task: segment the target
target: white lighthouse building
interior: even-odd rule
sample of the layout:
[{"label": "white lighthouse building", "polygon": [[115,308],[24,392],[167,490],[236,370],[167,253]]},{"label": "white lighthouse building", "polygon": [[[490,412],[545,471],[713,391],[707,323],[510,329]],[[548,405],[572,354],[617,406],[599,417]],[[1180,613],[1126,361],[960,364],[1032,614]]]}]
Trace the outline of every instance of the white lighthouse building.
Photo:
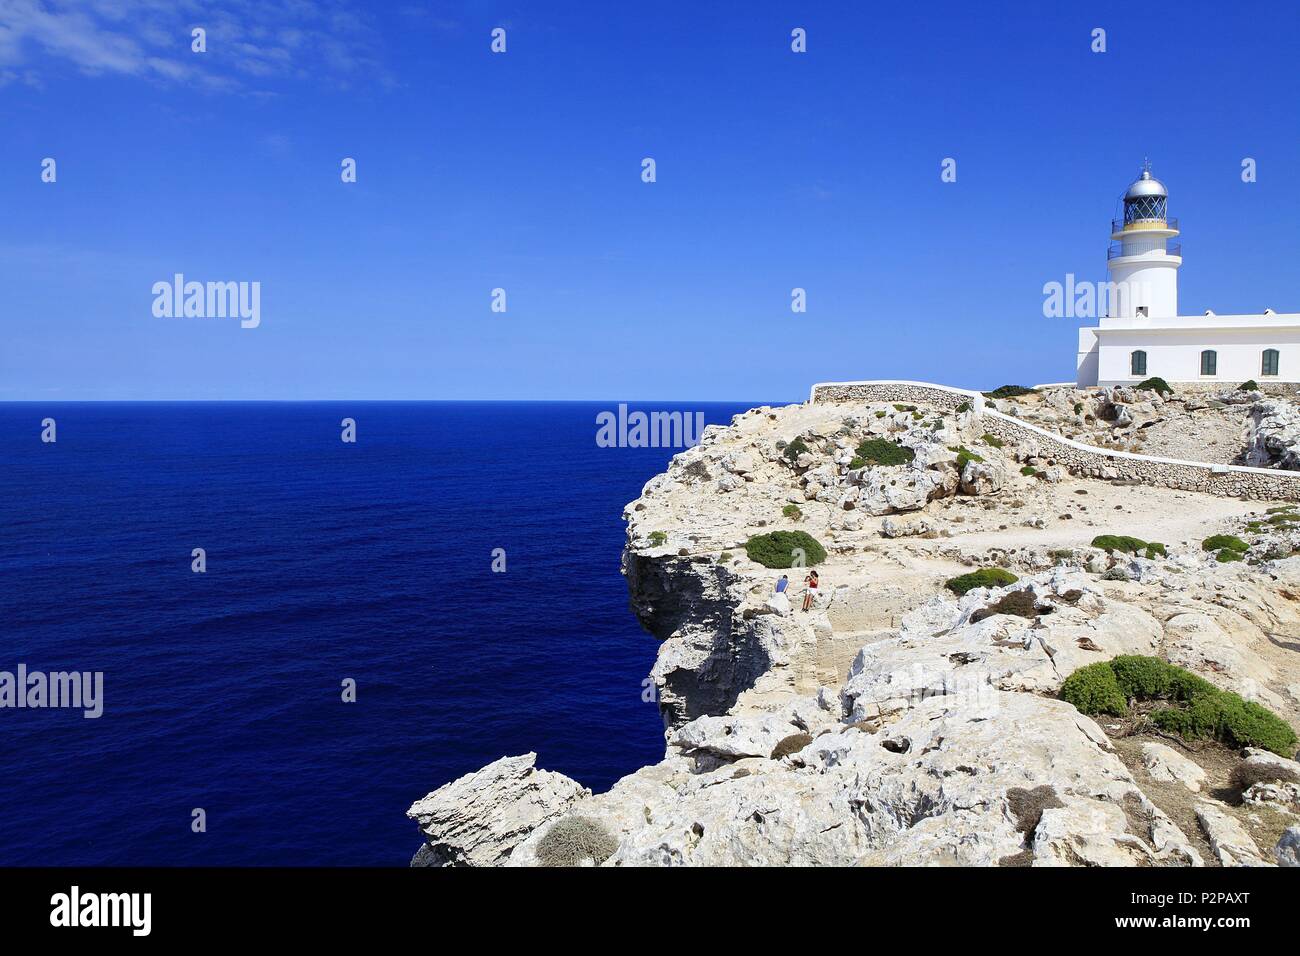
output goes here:
[{"label": "white lighthouse building", "polygon": [[1108,311],[1096,327],[1080,328],[1076,379],[1079,386],[1134,384],[1153,376],[1171,382],[1237,385],[1252,379],[1259,382],[1300,382],[1300,313],[1279,314],[1268,308],[1259,314],[1178,316],[1177,273],[1182,264],[1181,246],[1170,242],[1179,236],[1178,221],[1168,216],[1168,193],[1163,183],[1152,177],[1148,165],[1123,196],[1123,218],[1112,221],[1108,266]]}]

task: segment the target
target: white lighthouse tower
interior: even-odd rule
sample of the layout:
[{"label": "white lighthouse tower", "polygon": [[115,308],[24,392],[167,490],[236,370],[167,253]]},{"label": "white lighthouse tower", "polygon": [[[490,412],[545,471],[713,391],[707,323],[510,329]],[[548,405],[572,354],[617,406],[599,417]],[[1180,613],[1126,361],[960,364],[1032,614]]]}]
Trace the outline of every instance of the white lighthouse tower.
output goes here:
[{"label": "white lighthouse tower", "polygon": [[1169,246],[1167,241],[1179,235],[1177,220],[1167,217],[1168,192],[1163,184],[1151,176],[1149,161],[1137,180],[1128,187],[1123,200],[1123,218],[1112,222],[1112,244],[1108,251],[1108,270],[1111,287],[1110,317],[1134,319],[1151,318],[1168,318],[1177,316],[1177,271],[1182,262],[1180,245]]},{"label": "white lighthouse tower", "polygon": [[1209,310],[1197,315],[1178,316],[1177,272],[1182,263],[1180,246],[1168,244],[1179,233],[1177,221],[1167,216],[1168,193],[1164,185],[1152,177],[1147,163],[1139,178],[1128,187],[1123,200],[1123,218],[1113,221],[1108,262],[1110,283],[1108,311],[1095,326],[1078,329],[1077,386],[1135,385],[1153,376],[1171,383],[1192,383],[1214,389],[1252,382],[1267,387],[1275,383],[1300,384],[1300,313],[1280,313],[1268,308],[1256,313],[1221,315]]}]

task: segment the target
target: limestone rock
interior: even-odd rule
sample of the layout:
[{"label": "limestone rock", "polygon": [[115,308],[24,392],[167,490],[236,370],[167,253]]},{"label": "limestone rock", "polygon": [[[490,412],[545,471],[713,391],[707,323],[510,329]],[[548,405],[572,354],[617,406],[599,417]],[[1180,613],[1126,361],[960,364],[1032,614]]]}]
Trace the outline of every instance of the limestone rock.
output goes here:
[{"label": "limestone rock", "polygon": [[1250,444],[1245,455],[1245,463],[1259,467],[1273,467],[1300,471],[1300,408],[1286,401],[1261,401],[1252,407],[1250,423]]},{"label": "limestone rock", "polygon": [[1285,867],[1300,867],[1300,827],[1292,826],[1285,830],[1274,850],[1274,856],[1278,865]]},{"label": "limestone rock", "polygon": [[903,520],[886,516],[881,522],[881,532],[884,537],[889,538],[909,537],[926,534],[933,530],[932,525],[926,519]]},{"label": "limestone rock", "polygon": [[1160,743],[1148,742],[1143,744],[1141,753],[1143,764],[1153,780],[1164,782],[1177,782],[1193,793],[1199,793],[1205,785],[1207,780],[1206,772],[1195,762],[1171,748]]},{"label": "limestone rock", "polygon": [[967,462],[961,473],[960,487],[963,493],[971,495],[984,495],[996,493],[1005,486],[1007,478],[1005,469],[988,461],[981,462],[973,460]]},{"label": "limestone rock", "polygon": [[757,466],[754,456],[748,452],[739,452],[726,456],[723,460],[723,465],[730,473],[741,475],[749,474],[755,471]]},{"label": "limestone rock", "polygon": [[[850,667],[843,691],[846,710],[856,721],[901,712],[927,697],[949,695],[979,696],[992,688],[1036,692],[1056,692],[1065,676],[1082,666],[1122,654],[1148,654],[1160,638],[1160,624],[1138,608],[1101,599],[1081,573],[1060,567],[998,590],[976,589],[957,601],[936,598],[902,618],[897,636],[862,647]],[[1009,614],[988,614],[1008,593],[1029,590],[1034,605],[1051,611],[1032,619]]]},{"label": "limestone rock", "polygon": [[784,591],[770,595],[765,602],[765,608],[768,612],[784,616],[790,614],[792,610],[788,596]]},{"label": "limestone rock", "polygon": [[536,753],[529,753],[515,757],[505,757],[435,790],[409,808],[406,815],[416,821],[427,842],[411,864],[425,866],[491,866],[503,864],[515,846],[536,828],[558,816],[591,792],[564,775],[535,769]]},{"label": "limestone rock", "polygon": [[866,470],[857,506],[869,514],[878,516],[892,513],[919,510],[930,500],[931,495],[943,486],[943,480],[936,472],[905,467],[875,467]]},{"label": "limestone rock", "polygon": [[1208,802],[1201,802],[1196,807],[1196,816],[1213,851],[1223,866],[1256,866],[1267,865],[1254,842],[1242,824],[1218,807]]}]

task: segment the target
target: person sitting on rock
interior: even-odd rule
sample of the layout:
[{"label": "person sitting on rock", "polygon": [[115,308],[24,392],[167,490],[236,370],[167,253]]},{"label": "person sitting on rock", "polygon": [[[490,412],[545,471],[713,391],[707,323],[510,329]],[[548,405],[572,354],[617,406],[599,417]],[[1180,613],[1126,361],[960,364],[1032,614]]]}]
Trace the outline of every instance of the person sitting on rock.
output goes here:
[{"label": "person sitting on rock", "polygon": [[775,593],[780,594],[785,593],[789,583],[788,576],[783,574],[775,586]]},{"label": "person sitting on rock", "polygon": [[815,570],[811,570],[805,579],[806,589],[802,606],[802,610],[806,612],[810,610],[814,598],[818,587],[818,575]]}]

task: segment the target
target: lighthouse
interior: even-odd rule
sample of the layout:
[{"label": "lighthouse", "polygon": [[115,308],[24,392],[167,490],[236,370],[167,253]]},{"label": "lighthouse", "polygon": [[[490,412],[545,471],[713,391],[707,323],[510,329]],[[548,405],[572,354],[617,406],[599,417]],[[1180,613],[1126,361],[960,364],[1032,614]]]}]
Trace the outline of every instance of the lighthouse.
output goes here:
[{"label": "lighthouse", "polygon": [[1177,316],[1177,271],[1182,262],[1180,245],[1169,246],[1169,241],[1179,235],[1177,220],[1168,218],[1168,192],[1163,183],[1152,177],[1148,161],[1137,179],[1128,188],[1123,197],[1123,217],[1112,221],[1108,263],[1111,294],[1110,317],[1127,319],[1170,318]]},{"label": "lighthouse", "polygon": [[1213,391],[1250,382],[1267,389],[1300,383],[1300,313],[1281,313],[1269,308],[1250,314],[1220,314],[1208,309],[1197,315],[1178,315],[1177,274],[1182,262],[1180,246],[1169,244],[1179,233],[1177,220],[1168,216],[1168,191],[1146,165],[1123,195],[1123,217],[1112,221],[1108,265],[1110,284],[1107,290],[1108,309],[1095,326],[1078,329],[1077,386],[1136,385],[1151,377],[1163,378],[1168,384],[1195,385]]}]

